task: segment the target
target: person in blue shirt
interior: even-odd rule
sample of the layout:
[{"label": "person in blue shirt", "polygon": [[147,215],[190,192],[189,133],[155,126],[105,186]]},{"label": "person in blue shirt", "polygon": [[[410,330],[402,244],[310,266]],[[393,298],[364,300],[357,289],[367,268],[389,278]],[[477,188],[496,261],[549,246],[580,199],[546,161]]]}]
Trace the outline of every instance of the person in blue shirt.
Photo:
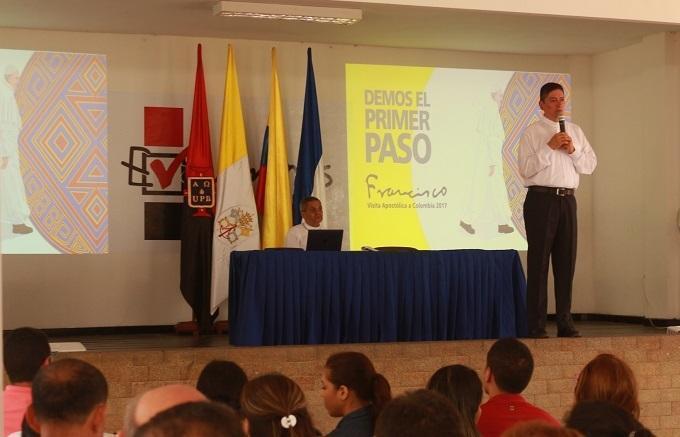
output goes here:
[{"label": "person in blue shirt", "polygon": [[331,355],[327,360],[322,376],[322,396],[325,407],[331,417],[342,417],[337,426],[327,437],[372,437],[376,419],[383,407],[391,398],[391,389],[388,381],[384,376],[376,372],[372,362],[364,354],[357,352],[342,352]]}]

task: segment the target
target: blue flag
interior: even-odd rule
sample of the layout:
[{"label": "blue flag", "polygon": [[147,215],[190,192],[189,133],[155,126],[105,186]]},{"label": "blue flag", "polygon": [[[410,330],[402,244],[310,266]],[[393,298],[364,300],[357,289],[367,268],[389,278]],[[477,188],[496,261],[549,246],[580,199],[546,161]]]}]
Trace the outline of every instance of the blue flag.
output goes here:
[{"label": "blue flag", "polygon": [[302,221],[299,206],[300,201],[309,196],[316,196],[322,203],[325,203],[325,187],[322,156],[322,143],[318,105],[314,73],[313,69],[311,47],[307,51],[308,62],[302,126],[296,173],[294,183],[293,203],[292,207],[294,224],[298,224]]}]

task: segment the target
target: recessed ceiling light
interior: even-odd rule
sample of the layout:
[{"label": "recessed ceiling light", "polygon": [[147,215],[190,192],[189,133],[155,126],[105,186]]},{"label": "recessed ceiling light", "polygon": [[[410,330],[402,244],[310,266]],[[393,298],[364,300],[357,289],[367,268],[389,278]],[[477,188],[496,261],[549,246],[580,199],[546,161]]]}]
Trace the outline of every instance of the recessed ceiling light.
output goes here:
[{"label": "recessed ceiling light", "polygon": [[342,24],[347,25],[357,23],[362,17],[362,11],[358,9],[320,7],[293,5],[287,5],[225,1],[217,1],[213,8],[214,15],[229,17],[261,18],[322,23]]}]

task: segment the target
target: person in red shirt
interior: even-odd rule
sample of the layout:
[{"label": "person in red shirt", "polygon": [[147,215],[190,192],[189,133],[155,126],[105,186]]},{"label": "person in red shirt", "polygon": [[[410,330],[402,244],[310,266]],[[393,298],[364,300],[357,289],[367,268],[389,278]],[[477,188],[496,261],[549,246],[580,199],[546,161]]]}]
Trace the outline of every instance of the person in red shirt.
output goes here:
[{"label": "person in red shirt", "polygon": [[28,406],[32,403],[31,388],[32,380],[40,369],[50,363],[51,352],[47,336],[39,329],[25,327],[15,329],[6,336],[4,341],[3,356],[4,366],[10,381],[3,391],[4,436],[21,430],[21,424]]},{"label": "person in red shirt", "polygon": [[527,402],[520,394],[528,385],[532,375],[534,366],[533,358],[529,349],[525,344],[514,338],[503,338],[494,343],[487,354],[487,360],[483,383],[485,392],[489,395],[489,400],[481,406],[481,414],[477,424],[479,430],[482,437],[498,437],[507,429],[516,423],[534,420],[540,420],[558,426],[562,425],[547,412]]}]

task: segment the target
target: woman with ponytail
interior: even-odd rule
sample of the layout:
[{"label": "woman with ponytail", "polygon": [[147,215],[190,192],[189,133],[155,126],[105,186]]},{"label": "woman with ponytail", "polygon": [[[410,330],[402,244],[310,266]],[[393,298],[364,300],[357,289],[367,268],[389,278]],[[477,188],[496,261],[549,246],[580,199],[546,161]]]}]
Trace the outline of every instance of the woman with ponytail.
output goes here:
[{"label": "woman with ponytail", "polygon": [[244,432],[251,437],[315,437],[321,435],[313,426],[304,394],[299,386],[289,378],[281,374],[271,373],[257,377],[245,384],[241,397],[241,412],[245,418],[244,425]]},{"label": "woman with ponytail", "polygon": [[391,388],[385,377],[375,371],[373,364],[364,354],[357,352],[341,352],[330,356],[327,360],[322,376],[322,396],[325,407],[331,417],[342,417],[335,430],[330,433],[327,437],[369,437],[373,436],[375,421],[383,407],[391,398]]}]

